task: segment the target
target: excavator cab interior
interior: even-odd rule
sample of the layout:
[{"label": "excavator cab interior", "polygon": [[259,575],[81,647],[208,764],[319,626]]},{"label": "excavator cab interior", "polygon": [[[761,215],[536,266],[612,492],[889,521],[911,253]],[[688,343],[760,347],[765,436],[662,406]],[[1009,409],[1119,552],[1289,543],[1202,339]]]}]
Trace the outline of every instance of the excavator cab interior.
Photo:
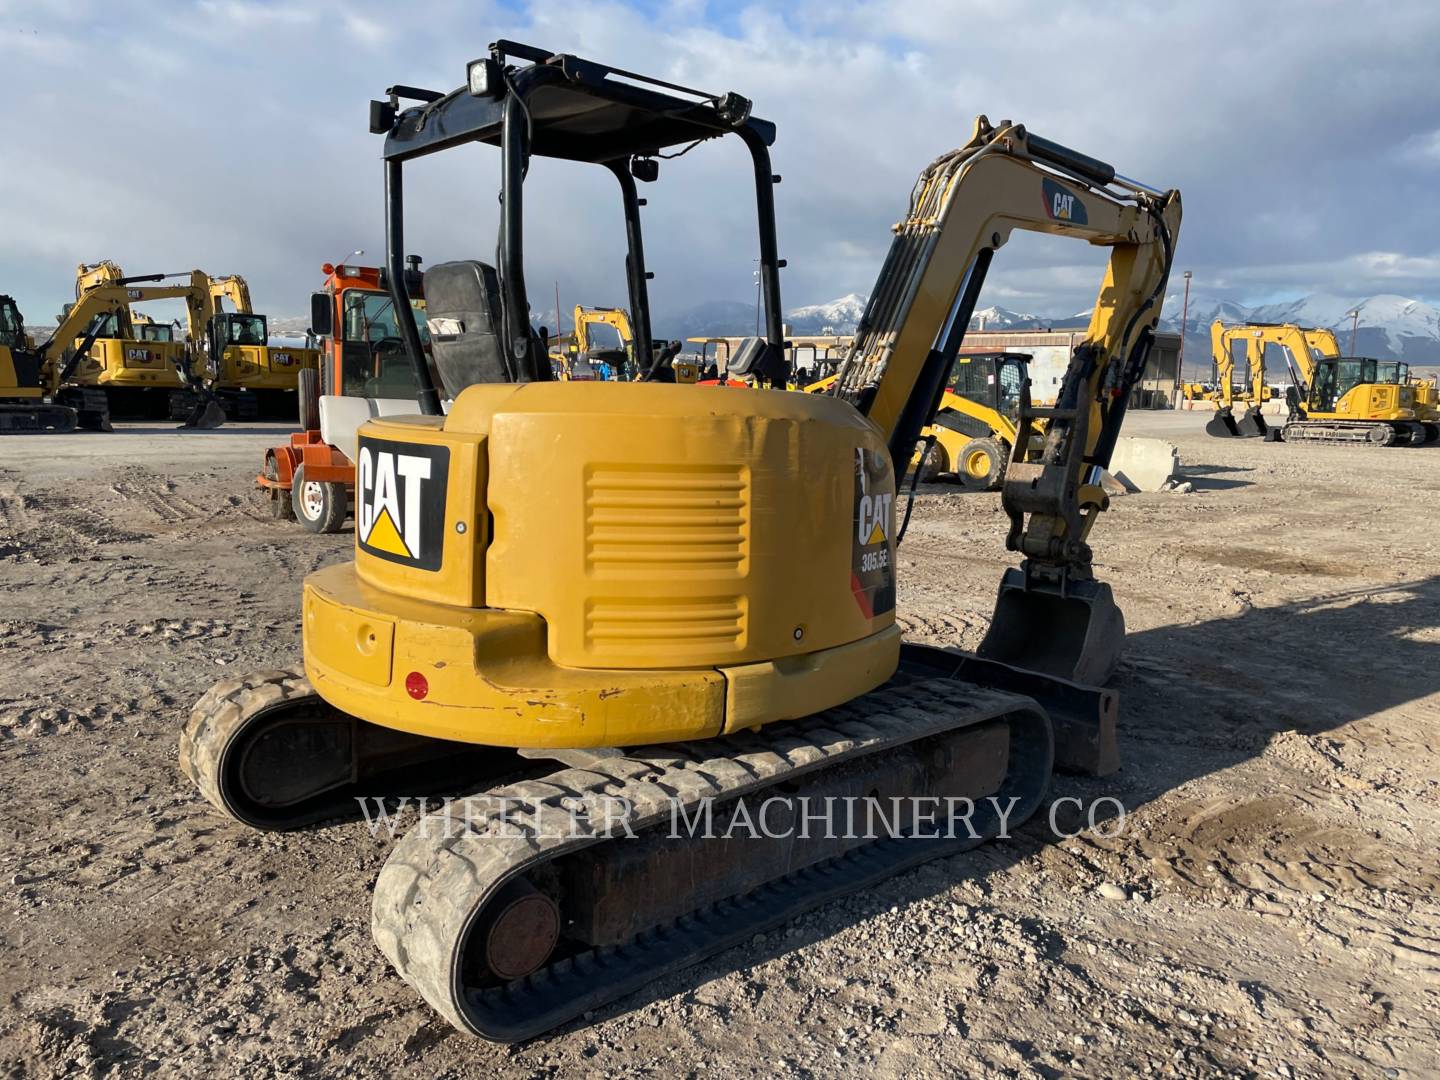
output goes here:
[{"label": "excavator cab interior", "polygon": [[268,341],[267,321],[265,315],[236,313],[219,313],[214,317],[213,326],[214,343],[221,349],[229,345],[250,346],[265,346]]},{"label": "excavator cab interior", "polygon": [[[673,381],[672,348],[654,348],[642,231],[639,186],[659,180],[661,159],[723,134],[738,134],[751,152],[759,222],[760,274],[765,303],[765,335],[753,371],[771,385],[784,388],[788,372],[778,300],[779,288],[771,169],[768,152],[775,126],[750,115],[750,102],[736,94],[710,94],[514,42],[500,41],[467,68],[467,85],[447,94],[408,86],[390,86],[387,100],[371,103],[371,131],[385,136],[387,239],[393,294],[401,307],[399,329],[417,376],[422,413],[439,415],[439,392],[430,383],[415,319],[394,286],[404,248],[403,168],[408,162],[466,142],[487,143],[501,148],[501,216],[497,266],[474,260],[433,267],[426,274],[425,290],[436,365],[448,397],[475,383],[548,381],[552,375],[545,346],[532,328],[524,272],[524,181],[532,156],[596,164],[612,173],[618,185],[627,238],[625,271],[638,381]],[[421,103],[402,111],[401,100]]]},{"label": "excavator cab interior", "polygon": [[1377,363],[1374,359],[1340,357],[1317,360],[1308,406],[1310,411],[1322,413],[1333,412],[1339,400],[1357,386],[1384,381],[1378,378]]},{"label": "excavator cab interior", "polygon": [[1032,357],[1027,354],[996,352],[959,354],[946,388],[955,395],[988,407],[1013,420],[1018,414],[1022,391],[1028,379],[1028,365]]},{"label": "excavator cab interior", "polygon": [[7,347],[11,349],[23,349],[27,345],[24,329],[23,319],[16,303],[11,296],[0,296],[0,347]]}]

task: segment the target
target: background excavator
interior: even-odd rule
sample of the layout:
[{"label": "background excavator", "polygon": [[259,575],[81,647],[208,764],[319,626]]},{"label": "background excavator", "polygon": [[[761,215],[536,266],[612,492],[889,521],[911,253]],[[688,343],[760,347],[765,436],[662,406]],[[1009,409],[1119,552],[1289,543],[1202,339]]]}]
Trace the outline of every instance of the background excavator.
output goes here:
[{"label": "background excavator", "polygon": [[[0,306],[21,329],[0,346],[0,430],[34,430],[69,431],[77,426],[91,430],[110,430],[108,395],[92,381],[101,364],[91,357],[105,334],[132,333],[130,304],[156,300],[194,298],[193,286],[155,286],[165,275],[131,277],[109,274],[104,280],[88,283],[75,302],[66,306],[51,337],[36,347],[29,342],[12,299],[0,297]],[[197,410],[190,426],[214,426],[217,422],[212,405]],[[183,352],[171,359],[177,368],[177,382],[188,377]],[[169,340],[157,335],[148,338],[147,348],[167,347]],[[151,363],[132,354],[131,364]],[[153,330],[155,323],[146,323],[144,330]]]},{"label": "background excavator", "polygon": [[[1253,335],[1256,328],[1251,325],[1226,327],[1218,318],[1211,326],[1212,362],[1216,389],[1204,397],[1216,402],[1216,414],[1206,423],[1206,432],[1216,437],[1263,437],[1268,429],[1261,411],[1265,402],[1270,399],[1270,392],[1265,376],[1264,343]],[[1249,381],[1237,391],[1234,382],[1234,347],[1238,342],[1244,346]],[[1234,406],[1238,402],[1247,407],[1239,420],[1234,417]]]},{"label": "background excavator", "polygon": [[1276,347],[1284,357],[1293,384],[1287,392],[1289,415],[1283,427],[1266,436],[1288,442],[1360,443],[1381,446],[1418,446],[1440,431],[1427,425],[1416,411],[1415,391],[1397,365],[1388,365],[1370,358],[1342,357],[1333,332],[1324,328],[1303,328],[1293,324],[1249,323],[1225,329],[1227,337],[1246,340],[1251,369],[1259,368],[1258,385],[1263,384],[1264,354],[1267,347]]},{"label": "background excavator", "polygon": [[67,432],[76,429],[78,417],[75,409],[52,402],[56,387],[44,378],[43,355],[38,354],[25,330],[23,318],[14,299],[7,295],[0,295],[0,432]]},{"label": "background excavator", "polygon": [[[660,156],[718,137],[744,146],[754,189],[765,334],[742,357],[745,373],[781,390],[787,383],[770,153],[776,130],[739,95],[700,92],[545,49],[499,41],[449,94],[397,85],[371,107],[371,130],[384,136],[388,283],[422,415],[375,418],[358,431],[355,561],[312,573],[303,591],[304,667],[224,681],[200,698],[181,736],[180,765],[217,808],[258,828],[291,828],[355,811],[354,797],[456,785],[487,788],[408,832],[379,873],[371,914],[375,940],[406,980],[457,1028],[503,1042],[526,1039],[833,897],[996,835],[1004,805],[1012,828],[1040,805],[1054,762],[1102,773],[1116,767],[1113,694],[1096,689],[1117,663],[1124,619],[1092,571],[1089,531],[1108,502],[1098,483],[1148,354],[1180,222],[1180,196],[1122,178],[1111,166],[1006,123],[978,120],[968,141],[922,171],[832,394],[667,385],[659,381],[552,382],[544,343],[531,331],[522,253],[527,165],[538,155],[596,164],[618,185],[629,247],[624,262],[637,354],[654,365],[638,185],[658,180]],[[940,401],[989,264],[1016,228],[1105,246],[1111,254],[1085,340],[1074,352],[1054,407],[1034,408],[1023,386],[1002,498],[1021,567],[1006,574],[981,658],[902,642],[896,619],[897,485]],[[423,277],[436,384],[404,283],[405,173],[428,155],[477,142],[499,147],[502,214],[496,267],[472,259],[433,265]],[[939,828],[912,814],[876,834],[833,817],[799,831],[729,843],[700,834],[668,839],[675,813],[710,815],[720,829],[768,804],[772,828],[812,807],[886,807],[938,799]],[[495,817],[496,798],[525,804],[511,826]]]},{"label": "background excavator", "polygon": [[[557,377],[572,380],[632,380],[636,371],[634,359],[634,334],[629,317],[623,308],[587,307],[576,305],[573,311],[573,333],[552,343],[552,354],[558,365]],[[602,339],[604,335],[595,333],[597,327],[608,327],[618,341],[618,345],[606,345]]]},{"label": "background excavator", "polygon": [[[204,326],[204,359],[215,393],[228,416],[235,419],[293,419],[297,414],[297,394],[299,371],[318,367],[319,351],[309,347],[271,346],[266,315],[254,313],[247,281],[238,275],[209,278],[210,312]],[[234,311],[224,310],[227,299]]]},{"label": "background excavator", "polygon": [[[108,417],[152,419],[169,416],[184,420],[186,427],[215,427],[225,418],[195,358],[213,310],[208,276],[198,270],[183,273],[128,276],[111,260],[77,267],[75,304],[66,305],[60,316],[61,327],[71,326],[68,338],[55,334],[58,341],[71,343],[58,360],[66,372],[61,382],[61,398],[84,400],[92,413],[101,399]],[[182,342],[162,336],[135,323],[132,305],[160,299],[177,299],[185,301],[188,333]],[[76,310],[91,311],[88,321],[75,323],[71,319]],[[173,278],[185,278],[183,283],[162,286],[154,284]],[[70,356],[83,353],[71,364]]]},{"label": "background excavator", "polygon": [[1430,416],[1416,404],[1416,392],[1403,365],[1364,358],[1342,357],[1333,332],[1324,328],[1304,328],[1289,324],[1249,323],[1224,328],[1218,320],[1211,328],[1217,367],[1223,355],[1230,358],[1235,342],[1244,342],[1255,389],[1245,399],[1254,402],[1264,392],[1265,350],[1271,346],[1281,351],[1293,383],[1287,392],[1290,413],[1283,428],[1268,428],[1254,404],[1239,423],[1222,413],[1207,425],[1207,433],[1219,436],[1262,434],[1268,439],[1301,442],[1357,442],[1375,445],[1417,445],[1440,436],[1440,428],[1428,422]]}]

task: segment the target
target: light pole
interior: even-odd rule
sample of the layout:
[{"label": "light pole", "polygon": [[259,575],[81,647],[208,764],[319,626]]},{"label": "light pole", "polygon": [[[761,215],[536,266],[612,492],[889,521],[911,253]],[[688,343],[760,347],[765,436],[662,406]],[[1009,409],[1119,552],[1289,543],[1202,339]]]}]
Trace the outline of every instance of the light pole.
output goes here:
[{"label": "light pole", "polygon": [[1352,335],[1350,345],[1349,355],[1354,356],[1356,347],[1356,339],[1358,332],[1358,320],[1359,314],[1358,307],[1346,313],[1347,316],[1352,318]]},{"label": "light pole", "polygon": [[1188,270],[1183,272],[1184,284],[1184,297],[1182,309],[1182,328],[1177,367],[1177,379],[1176,390],[1177,394],[1183,393],[1182,386],[1184,379],[1184,361],[1185,341],[1188,328],[1188,301],[1192,276],[1192,272]]}]

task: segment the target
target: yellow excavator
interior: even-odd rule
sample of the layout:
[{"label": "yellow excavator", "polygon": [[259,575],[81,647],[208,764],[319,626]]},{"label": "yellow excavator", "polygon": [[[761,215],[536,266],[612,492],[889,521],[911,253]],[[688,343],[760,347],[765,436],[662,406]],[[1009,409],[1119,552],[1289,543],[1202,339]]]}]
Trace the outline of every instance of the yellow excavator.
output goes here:
[{"label": "yellow excavator", "polygon": [[[242,420],[265,419],[292,419],[298,415],[297,390],[300,370],[319,368],[319,349],[273,345],[269,344],[269,328],[266,316],[254,312],[247,281],[239,275],[208,278],[210,309],[204,325],[204,363],[215,393],[228,416]],[[234,310],[223,309],[227,299]]]},{"label": "yellow excavator", "polygon": [[[76,351],[89,329],[94,331],[83,362],[73,366],[64,382],[65,395],[83,394],[90,399],[104,398],[106,411],[111,416],[150,419],[170,416],[187,420],[187,425],[212,426],[217,417],[213,394],[201,384],[203,377],[196,367],[196,355],[213,311],[208,276],[198,270],[175,274],[128,276],[111,260],[79,265],[76,276],[76,302],[62,310],[61,323],[68,321],[71,311],[100,290],[129,290],[122,302],[108,303],[94,317],[95,326],[79,325],[72,341]],[[183,341],[144,328],[155,324],[149,320],[137,327],[132,305],[154,299],[179,299],[185,301],[188,331]],[[152,284],[174,278],[184,279],[183,283],[161,286]]]},{"label": "yellow excavator", "polygon": [[[1116,767],[1113,692],[1096,688],[1117,665],[1125,625],[1108,587],[1094,580],[1089,532],[1108,502],[1099,482],[1149,351],[1180,223],[1180,199],[1009,122],[977,121],[969,140],[922,171],[832,393],[810,395],[666,384],[652,348],[638,185],[657,182],[662,158],[698,141],[723,138],[748,152],[758,237],[765,334],[738,359],[746,374],[783,390],[787,382],[770,151],[776,131],[740,94],[692,90],[574,56],[500,40],[449,94],[398,84],[371,106],[371,131],[383,135],[389,284],[403,280],[406,175],[433,154],[477,143],[499,147],[501,208],[497,266],[465,259],[425,272],[426,320],[447,414],[404,295],[394,304],[417,381],[420,416],[374,418],[358,432],[355,560],[310,574],[303,590],[304,665],[222,681],[200,698],[180,737],[180,766],[219,810],[254,827],[285,830],[357,812],[357,799],[456,787],[476,793],[421,821],[395,845],[374,887],[372,933],[399,973],[456,1028],[498,1041],[525,1040],[832,898],[1014,828],[1041,804],[1054,763],[1102,774]],[[1035,408],[1023,386],[1002,498],[1020,567],[1006,573],[981,657],[902,642],[896,615],[897,482],[938,405],[991,259],[1017,228],[1107,247],[1110,257],[1085,339],[1074,352],[1054,406]],[[531,323],[522,258],[527,165],[541,155],[596,164],[618,184],[628,248],[624,264],[638,357],[651,359],[634,382],[556,382]],[[892,825],[866,827],[865,814],[898,805]]]},{"label": "yellow excavator", "polygon": [[1378,361],[1376,377],[1382,383],[1410,387],[1414,396],[1413,406],[1416,419],[1424,429],[1424,442],[1428,444],[1440,441],[1440,396],[1435,379],[1426,379],[1412,374],[1409,363],[1401,361]]},{"label": "yellow excavator", "polygon": [[53,401],[57,387],[45,377],[42,354],[38,352],[25,330],[23,318],[16,302],[10,295],[0,295],[0,432],[69,432],[76,428],[78,421],[76,409]]},{"label": "yellow excavator", "polygon": [[[1218,319],[1211,323],[1212,364],[1216,389],[1205,397],[1216,402],[1216,413],[1206,424],[1206,433],[1218,437],[1263,437],[1268,429],[1261,410],[1265,401],[1270,400],[1270,391],[1265,377],[1264,350],[1263,330],[1253,325],[1227,327]],[[1249,381],[1237,392],[1234,382],[1234,347],[1238,342],[1244,345]],[[1234,406],[1238,402],[1247,407],[1238,421],[1234,416]]]},{"label": "yellow excavator", "polygon": [[[0,429],[68,431],[78,426],[90,430],[110,430],[108,398],[104,390],[88,381],[103,366],[91,354],[113,339],[102,335],[124,333],[129,340],[140,341],[132,328],[130,304],[167,299],[194,300],[194,285],[157,285],[166,275],[129,277],[111,275],[104,281],[87,284],[75,302],[66,306],[50,339],[34,347],[23,334],[0,348],[0,401],[17,408],[0,408]],[[189,419],[187,426],[214,427],[222,419],[197,385],[204,403]],[[183,351],[171,357],[179,384],[193,383]],[[144,339],[149,349],[169,341],[156,335]],[[0,300],[0,308],[8,308],[18,326],[19,311]],[[151,329],[155,324],[146,322],[141,329]],[[132,353],[128,363],[138,363]]]},{"label": "yellow excavator", "polygon": [[1415,391],[1393,362],[1383,374],[1384,362],[1369,358],[1342,357],[1334,333],[1326,328],[1303,328],[1293,324],[1249,323],[1228,328],[1225,333],[1246,340],[1251,366],[1260,370],[1258,381],[1263,385],[1263,355],[1267,346],[1276,346],[1284,357],[1292,382],[1286,394],[1290,412],[1282,428],[1269,430],[1265,437],[1272,441],[1319,443],[1357,443],[1378,446],[1412,446],[1426,443],[1429,429],[1417,412]]}]

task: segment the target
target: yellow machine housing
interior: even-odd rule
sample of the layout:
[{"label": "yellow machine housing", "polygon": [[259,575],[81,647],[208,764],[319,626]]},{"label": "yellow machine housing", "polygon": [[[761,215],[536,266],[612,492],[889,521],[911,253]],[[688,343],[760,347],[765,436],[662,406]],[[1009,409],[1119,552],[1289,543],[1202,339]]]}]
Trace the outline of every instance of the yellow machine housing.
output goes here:
[{"label": "yellow machine housing", "polygon": [[356,562],[313,573],[305,583],[304,632],[307,675],[327,701],[393,727],[429,736],[495,745],[589,747],[706,737],[809,714],[857,697],[893,675],[901,638],[894,621],[894,475],[882,433],[849,405],[819,394],[738,394],[720,387],[562,382],[471,386],[458,397],[447,418],[400,417],[371,421],[359,431]]}]

